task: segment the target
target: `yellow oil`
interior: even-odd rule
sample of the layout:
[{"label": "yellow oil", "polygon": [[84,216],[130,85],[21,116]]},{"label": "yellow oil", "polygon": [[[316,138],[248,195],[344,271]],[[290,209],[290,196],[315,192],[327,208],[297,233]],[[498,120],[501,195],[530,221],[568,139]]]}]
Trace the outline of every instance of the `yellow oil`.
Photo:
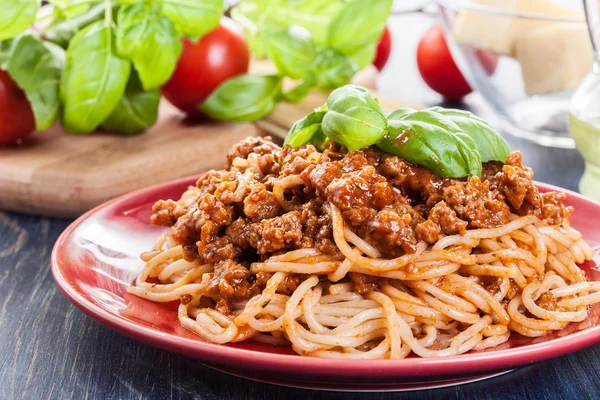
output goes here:
[{"label": "yellow oil", "polygon": [[580,192],[586,196],[596,200],[600,201],[600,117],[586,119],[580,118],[570,113],[569,120],[570,132],[576,143],[578,149],[582,155],[585,161],[585,171],[580,183]]}]

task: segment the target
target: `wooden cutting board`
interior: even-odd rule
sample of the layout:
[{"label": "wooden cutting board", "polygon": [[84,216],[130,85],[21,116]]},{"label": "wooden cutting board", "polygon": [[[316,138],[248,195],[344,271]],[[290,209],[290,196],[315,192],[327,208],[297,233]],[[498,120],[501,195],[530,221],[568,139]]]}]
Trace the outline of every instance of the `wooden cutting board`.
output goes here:
[{"label": "wooden cutting board", "polygon": [[[187,121],[181,113],[165,102],[161,104],[159,121],[145,133],[131,137],[126,137],[100,132],[85,136],[74,136],[64,133],[58,125],[44,132],[37,132],[23,146],[0,148],[0,209],[53,217],[75,217],[96,206],[115,197],[137,189],[180,177],[197,174],[209,169],[223,168],[226,153],[233,144],[250,135],[270,135],[283,138],[295,121],[325,103],[327,94],[314,92],[299,104],[283,103],[267,118],[254,124],[243,124],[210,122],[194,123]],[[380,98],[380,104],[386,109],[413,106],[404,102]]]}]

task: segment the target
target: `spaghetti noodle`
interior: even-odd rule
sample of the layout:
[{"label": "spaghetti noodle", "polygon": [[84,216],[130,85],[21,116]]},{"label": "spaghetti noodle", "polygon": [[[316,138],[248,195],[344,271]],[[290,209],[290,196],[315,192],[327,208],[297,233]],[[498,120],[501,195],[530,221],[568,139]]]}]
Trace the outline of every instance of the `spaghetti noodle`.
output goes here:
[{"label": "spaghetti noodle", "polygon": [[[588,282],[577,265],[592,257],[592,250],[567,220],[571,210],[563,205],[564,194],[540,194],[531,183],[531,173],[520,164],[520,155],[514,152],[505,165],[487,164],[483,180],[458,181],[445,179],[372,149],[347,154],[334,145],[321,152],[310,145],[297,149],[280,149],[268,140],[251,138],[235,147],[229,155],[227,171],[209,171],[177,201],[158,202],[153,222],[171,227],[142,258],[146,264],[129,292],[154,302],[180,301],[178,316],[182,325],[210,342],[227,343],[251,339],[274,344],[290,343],[297,354],[320,357],[358,359],[403,358],[412,353],[422,357],[443,357],[498,346],[514,332],[526,336],[541,336],[586,318],[589,305],[600,301],[600,282]],[[507,186],[517,173],[520,178],[515,186]],[[519,205],[511,195],[523,195]]]}]

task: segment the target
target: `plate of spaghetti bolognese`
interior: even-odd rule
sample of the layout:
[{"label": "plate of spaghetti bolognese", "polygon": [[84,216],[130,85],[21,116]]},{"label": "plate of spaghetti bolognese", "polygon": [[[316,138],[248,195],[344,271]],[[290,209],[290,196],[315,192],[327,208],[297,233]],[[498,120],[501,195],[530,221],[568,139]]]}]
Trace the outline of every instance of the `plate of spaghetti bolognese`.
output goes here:
[{"label": "plate of spaghetti bolognese", "polygon": [[155,186],[118,198],[83,215],[60,236],[52,255],[52,272],[63,293],[85,313],[119,332],[146,343],[194,358],[222,371],[267,382],[322,389],[353,390],[398,390],[445,386],[477,380],[600,343],[600,271],[596,267],[600,237],[600,205],[577,194],[532,181],[533,173],[488,124],[467,112],[437,108],[419,111],[402,108],[385,116],[365,90],[349,86],[332,92],[327,104],[294,125],[282,147],[268,138],[252,137],[236,144],[225,157],[225,168]]}]

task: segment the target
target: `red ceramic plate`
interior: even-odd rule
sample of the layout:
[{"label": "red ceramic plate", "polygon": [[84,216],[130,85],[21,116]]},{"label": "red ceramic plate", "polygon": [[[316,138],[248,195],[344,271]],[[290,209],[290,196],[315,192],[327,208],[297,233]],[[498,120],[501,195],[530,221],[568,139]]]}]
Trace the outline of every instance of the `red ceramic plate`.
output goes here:
[{"label": "red ceramic plate", "polygon": [[[499,348],[447,358],[422,358],[412,357],[400,360],[374,360],[356,361],[321,359],[297,356],[289,347],[275,347],[250,341],[227,345],[210,344],[180,326],[174,310],[128,294],[125,289],[134,281],[143,264],[138,255],[149,248],[163,228],[150,225],[151,207],[157,199],[178,198],[186,187],[194,183],[196,178],[185,178],[132,193],[98,207],[75,221],[58,239],[52,255],[52,272],[59,287],[71,302],[91,317],[119,332],[142,342],[196,359],[217,369],[248,378],[281,384],[323,389],[350,390],[395,390],[437,387],[477,380],[496,375],[500,372],[576,351],[600,342],[600,307],[592,308],[588,319],[549,336],[533,339],[514,336]],[[600,204],[568,191],[568,203],[576,208],[571,220],[574,227],[581,231],[592,247],[600,244]],[[590,279],[600,280],[600,271],[588,269]],[[561,190],[540,183],[540,191]]]}]

